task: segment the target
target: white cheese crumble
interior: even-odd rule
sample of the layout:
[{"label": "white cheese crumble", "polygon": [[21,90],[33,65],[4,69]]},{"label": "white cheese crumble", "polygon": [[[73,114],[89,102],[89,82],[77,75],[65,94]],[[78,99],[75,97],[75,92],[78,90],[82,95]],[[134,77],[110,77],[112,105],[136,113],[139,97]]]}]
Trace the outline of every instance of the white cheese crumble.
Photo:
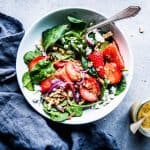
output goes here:
[{"label": "white cheese crumble", "polygon": [[64,45],[64,48],[67,49],[69,48],[69,45]]},{"label": "white cheese crumble", "polygon": [[89,55],[92,51],[92,49],[91,48],[87,46],[86,49],[86,55]]},{"label": "white cheese crumble", "polygon": [[93,33],[95,33],[95,40],[99,42],[103,43],[105,40],[102,35],[101,35],[97,29],[95,29],[94,28]]},{"label": "white cheese crumble", "polygon": [[103,43],[105,40],[101,34],[97,31],[95,34],[95,37],[96,41]]}]

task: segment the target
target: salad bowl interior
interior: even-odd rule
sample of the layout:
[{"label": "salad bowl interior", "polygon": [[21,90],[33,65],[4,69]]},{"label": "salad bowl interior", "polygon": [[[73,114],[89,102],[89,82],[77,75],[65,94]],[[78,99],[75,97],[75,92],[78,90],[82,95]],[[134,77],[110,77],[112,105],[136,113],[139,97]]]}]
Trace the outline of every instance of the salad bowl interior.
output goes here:
[{"label": "salad bowl interior", "polygon": [[[69,8],[71,9],[66,9],[60,10],[50,13],[43,17],[35,23],[32,26],[25,35],[22,40],[18,51],[16,63],[16,69],[18,82],[22,92],[24,96],[30,105],[39,113],[47,118],[49,118],[49,117],[43,110],[42,104],[40,102],[36,103],[34,99],[40,99],[40,95],[35,92],[29,91],[25,88],[23,87],[22,78],[23,75],[27,70],[28,69],[24,62],[23,58],[25,53],[29,51],[34,49],[35,45],[40,42],[42,32],[47,29],[56,25],[60,24],[64,24],[67,20],[67,16],[74,16],[78,18],[81,18],[87,22],[92,22],[97,23],[106,19],[104,16],[96,12],[90,10],[75,8]],[[125,66],[127,68],[128,72],[126,78],[127,84],[126,88],[121,94],[117,96],[111,101],[107,102],[103,104],[97,109],[87,109],[83,111],[83,115],[80,117],[74,117],[71,119],[65,121],[61,123],[68,124],[83,124],[92,122],[97,120],[100,119],[108,114],[116,108],[123,99],[125,96],[129,88],[129,86],[131,82],[133,71],[133,58],[132,53],[128,46],[126,41],[123,35],[116,25],[112,23],[104,27],[103,26],[103,30],[108,31],[112,31],[114,35],[113,36],[114,40],[116,41],[119,48],[121,54],[124,60]]]}]

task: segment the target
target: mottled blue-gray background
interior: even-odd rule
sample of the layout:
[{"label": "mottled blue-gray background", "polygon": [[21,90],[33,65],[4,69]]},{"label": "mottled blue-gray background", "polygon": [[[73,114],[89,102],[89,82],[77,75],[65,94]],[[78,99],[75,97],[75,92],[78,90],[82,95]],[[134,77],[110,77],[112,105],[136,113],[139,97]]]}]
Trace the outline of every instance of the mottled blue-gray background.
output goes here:
[{"label": "mottled blue-gray background", "polygon": [[[150,0],[0,0],[0,11],[7,14],[17,18],[23,23],[25,30],[29,28],[34,21],[50,11],[61,8],[66,7],[80,7],[92,9],[98,12],[103,14],[107,17],[111,16],[111,15],[120,10],[130,5],[139,5],[142,9],[138,16],[134,18],[118,22],[117,25],[124,34],[127,39],[128,43],[132,50],[134,55],[134,75],[131,86],[127,94],[122,103],[118,106],[116,110],[115,110],[106,117],[99,121],[102,129],[106,131],[111,133],[113,136],[117,137],[118,142],[122,150],[150,150],[150,139],[146,138],[140,134],[132,135],[129,130],[129,125],[130,121],[129,110],[132,103],[137,100],[150,99],[150,89],[149,91],[150,83]],[[145,29],[143,34],[139,33],[139,27],[141,26]]]}]

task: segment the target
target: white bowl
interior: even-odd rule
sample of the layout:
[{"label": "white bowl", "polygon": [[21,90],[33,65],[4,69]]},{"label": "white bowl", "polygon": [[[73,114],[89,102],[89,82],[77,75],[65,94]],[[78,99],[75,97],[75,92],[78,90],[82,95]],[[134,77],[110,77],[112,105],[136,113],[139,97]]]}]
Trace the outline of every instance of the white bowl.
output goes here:
[{"label": "white bowl", "polygon": [[[26,72],[28,67],[24,64],[23,57],[26,52],[30,50],[34,50],[35,46],[35,44],[38,44],[41,38],[41,33],[46,29],[58,24],[61,24],[65,22],[68,15],[72,15],[77,17],[82,18],[87,21],[93,21],[97,22],[101,21],[105,19],[105,17],[93,11],[84,9],[76,8],[72,8],[68,9],[65,9],[56,11],[48,14],[43,17],[35,23],[34,24],[25,35],[22,40],[18,51],[16,63],[16,69],[18,82],[22,92],[24,96],[30,105],[38,112],[42,115],[48,118],[50,117],[44,112],[42,108],[42,104],[38,103],[34,103],[32,99],[36,96],[31,92],[27,90],[23,87],[22,81],[22,77],[25,71]],[[131,50],[129,49],[126,41],[120,30],[117,28],[115,24],[112,24],[107,26],[103,29],[114,31],[114,39],[116,40],[120,50],[121,54],[122,55],[125,62],[125,65],[128,70],[127,82],[127,86],[124,92],[122,93],[113,100],[111,101],[107,104],[98,109],[88,109],[84,111],[82,116],[80,117],[74,117],[70,120],[68,120],[61,123],[70,124],[83,124],[92,122],[97,120],[100,119],[108,114],[116,108],[123,99],[125,96],[129,88],[131,81],[133,73],[133,58]]]}]

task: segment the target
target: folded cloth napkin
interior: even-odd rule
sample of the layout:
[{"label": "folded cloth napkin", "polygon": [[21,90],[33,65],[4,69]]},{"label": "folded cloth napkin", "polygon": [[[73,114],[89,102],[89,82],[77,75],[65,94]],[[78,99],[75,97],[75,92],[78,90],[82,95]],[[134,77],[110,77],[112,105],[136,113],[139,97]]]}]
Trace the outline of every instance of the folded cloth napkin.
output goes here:
[{"label": "folded cloth napkin", "polygon": [[105,150],[119,150],[118,146],[114,138],[109,134],[104,132],[104,131],[93,124],[84,125],[80,126],[71,126],[55,123],[44,118],[37,113],[31,108],[22,95],[19,89],[16,78],[15,67],[16,56],[18,47],[21,40],[24,34],[24,31],[21,23],[13,18],[0,13],[0,150],[11,149],[20,149],[47,150],[66,150],[70,149],[75,150]]}]

